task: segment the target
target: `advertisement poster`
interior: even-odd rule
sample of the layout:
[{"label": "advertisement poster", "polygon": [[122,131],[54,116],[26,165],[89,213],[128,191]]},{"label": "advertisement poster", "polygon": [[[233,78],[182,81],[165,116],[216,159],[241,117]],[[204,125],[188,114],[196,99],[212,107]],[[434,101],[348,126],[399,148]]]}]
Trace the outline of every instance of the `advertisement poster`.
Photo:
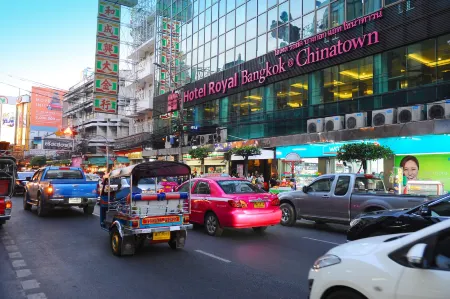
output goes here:
[{"label": "advertisement poster", "polygon": [[1,105],[1,120],[0,137],[2,141],[6,141],[11,143],[12,144],[16,143],[15,142],[15,138],[16,118],[16,105],[12,105],[5,104]]},{"label": "advertisement poster", "polygon": [[46,150],[67,150],[72,151],[73,149],[74,142],[72,139],[54,138],[45,138],[43,144],[43,149]]},{"label": "advertisement poster", "polygon": [[395,156],[395,166],[403,168],[403,179],[405,180],[402,185],[406,185],[408,180],[428,180],[439,181],[444,184],[444,189],[446,192],[450,192],[450,154],[438,154],[434,155],[413,155]]},{"label": "advertisement poster", "polygon": [[64,91],[47,88],[36,87],[32,87],[31,104],[31,111],[30,120],[31,130],[54,132],[61,128],[62,124],[62,110]]}]

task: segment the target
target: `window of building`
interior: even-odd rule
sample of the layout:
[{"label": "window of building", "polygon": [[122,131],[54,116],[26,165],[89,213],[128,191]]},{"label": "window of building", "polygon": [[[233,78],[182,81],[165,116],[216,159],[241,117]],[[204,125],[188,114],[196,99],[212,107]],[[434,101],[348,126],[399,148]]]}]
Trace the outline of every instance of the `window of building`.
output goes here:
[{"label": "window of building", "polygon": [[363,5],[362,0],[347,0],[347,21],[355,19],[362,16],[362,11]]},{"label": "window of building", "polygon": [[302,37],[302,29],[301,31],[302,25],[302,18],[298,18],[300,19],[295,20],[292,22],[291,23],[289,33],[289,37],[290,43],[293,43],[301,39]]},{"label": "window of building", "polygon": [[340,25],[344,23],[345,17],[345,8],[344,10],[345,5],[345,1],[343,0],[339,0],[331,4],[330,28],[332,28]]},{"label": "window of building", "polygon": [[364,0],[364,15],[372,13],[380,9],[382,5],[381,0]]},{"label": "window of building", "polygon": [[256,54],[256,39],[252,39],[246,43],[246,60],[248,61],[253,59],[257,57]]},{"label": "window of building", "polygon": [[271,31],[267,34],[267,52],[270,52],[276,50],[278,45],[277,42],[277,29],[275,29]]},{"label": "window of building", "polygon": [[303,35],[302,33],[303,38],[306,38],[311,36],[315,34],[315,24],[314,16],[315,18],[315,13],[313,12],[303,17]]},{"label": "window of building", "polygon": [[269,9],[277,4],[278,0],[267,0],[267,6]]},{"label": "window of building", "polygon": [[227,31],[226,38],[226,49],[228,50],[234,47],[235,45],[235,31],[234,29],[228,32]]},{"label": "window of building", "polygon": [[245,24],[236,28],[236,45],[239,45],[245,42],[246,38],[245,33]]},{"label": "window of building", "polygon": [[210,58],[211,50],[211,45],[210,43],[206,43],[204,49],[204,57],[205,59],[209,59]]},{"label": "window of building", "polygon": [[212,6],[211,15],[211,17],[212,21],[216,21],[218,18],[219,4],[217,3]]},{"label": "window of building", "polygon": [[308,13],[314,10],[316,2],[316,0],[303,0],[303,13]]},{"label": "window of building", "polygon": [[435,39],[430,39],[408,46],[407,49],[407,73],[406,71],[407,79],[407,87],[414,87],[431,84],[436,82],[436,62]]},{"label": "window of building", "polygon": [[212,21],[211,16],[211,8],[208,8],[205,12],[205,25],[209,25],[211,22]]},{"label": "window of building", "polygon": [[[247,22],[246,27],[246,40],[252,39],[252,38],[256,37],[257,33],[257,20],[256,18]],[[244,32],[242,31],[237,31],[240,32]]]},{"label": "window of building", "polygon": [[268,30],[266,29],[267,23],[267,14],[265,13],[263,14],[261,14],[258,18],[258,35],[259,35],[266,32]]},{"label": "window of building", "polygon": [[257,16],[257,0],[249,0],[251,1],[247,1],[246,7],[247,6],[246,12],[247,16],[247,20],[249,20]]},{"label": "window of building", "polygon": [[205,7],[205,0],[198,0],[199,4],[199,12],[200,12],[204,11]]},{"label": "window of building", "polygon": [[258,0],[258,14],[260,14],[266,11],[267,9],[267,1],[265,0]]},{"label": "window of building", "polygon": [[437,38],[437,80],[440,81],[450,81],[450,34],[448,34]]},{"label": "window of building", "polygon": [[225,47],[225,35],[221,35],[219,38],[219,53],[220,53],[224,52],[226,48]]},{"label": "window of building", "polygon": [[245,5],[242,6],[236,9],[236,26],[238,26],[244,23],[246,19],[246,15],[245,10],[246,9]]},{"label": "window of building", "polygon": [[210,65],[211,73],[213,73],[217,72],[217,57],[218,56],[214,57],[210,60]]},{"label": "window of building", "polygon": [[236,49],[231,49],[226,52],[226,56],[225,60],[226,64],[226,68],[225,66],[224,69],[230,68],[230,67],[234,66],[235,57],[234,56],[234,50]]},{"label": "window of building", "polygon": [[228,13],[226,17],[226,29],[227,31],[233,29],[235,26],[235,11],[231,11],[233,12]]},{"label": "window of building", "polygon": [[302,5],[299,5],[298,1],[296,0],[290,0],[290,15],[292,19],[297,19],[297,18],[302,16]]},{"label": "window of building", "polygon": [[213,39],[217,37],[218,35],[218,21],[214,22],[213,22],[211,26],[211,39]]},{"label": "window of building", "polygon": [[204,29],[201,29],[198,33],[198,46],[203,45],[205,41],[204,38],[205,32],[204,34]]},{"label": "window of building", "polygon": [[236,47],[235,51],[236,61],[235,65],[245,62],[245,56],[246,58],[245,51],[245,44],[241,44],[241,45]]},{"label": "window of building", "polygon": [[326,6],[316,11],[316,19],[317,17],[316,27],[317,33],[319,33],[325,31],[329,29],[329,10],[328,6]]},{"label": "window of building", "polygon": [[272,8],[274,9],[269,10],[267,14],[268,18],[267,27],[266,31],[272,30],[278,26],[278,11],[277,7]]},{"label": "window of building", "polygon": [[210,25],[206,27],[205,30],[205,42],[209,42],[211,39],[211,25]]},{"label": "window of building", "polygon": [[266,35],[264,34],[260,36],[259,36],[257,40],[257,57],[261,56],[267,53],[267,42]]}]

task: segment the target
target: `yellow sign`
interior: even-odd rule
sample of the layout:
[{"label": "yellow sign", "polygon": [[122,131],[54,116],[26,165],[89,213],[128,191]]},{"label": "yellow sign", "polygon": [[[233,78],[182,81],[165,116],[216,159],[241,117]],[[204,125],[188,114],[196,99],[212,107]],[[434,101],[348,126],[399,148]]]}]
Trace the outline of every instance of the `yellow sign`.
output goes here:
[{"label": "yellow sign", "polygon": [[142,152],[131,152],[133,153],[129,153],[128,156],[129,159],[143,159]]}]

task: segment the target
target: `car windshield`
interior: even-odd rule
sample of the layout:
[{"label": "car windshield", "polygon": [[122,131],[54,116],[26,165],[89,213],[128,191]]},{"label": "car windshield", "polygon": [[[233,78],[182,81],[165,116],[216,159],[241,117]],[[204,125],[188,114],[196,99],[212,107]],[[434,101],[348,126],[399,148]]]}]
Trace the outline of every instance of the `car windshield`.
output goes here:
[{"label": "car windshield", "polygon": [[83,177],[82,172],[79,170],[67,170],[55,169],[53,170],[48,170],[45,176],[45,179],[82,179]]},{"label": "car windshield", "polygon": [[18,173],[17,174],[17,178],[23,180],[27,178],[25,177],[32,177],[34,173],[32,172],[20,172]]},{"label": "car windshield", "polygon": [[222,189],[226,194],[230,194],[249,193],[265,193],[265,192],[249,182],[244,180],[225,180],[223,181],[217,181],[217,182]]},{"label": "car windshield", "polygon": [[357,193],[376,192],[380,192],[384,193],[386,192],[383,181],[381,179],[377,178],[356,177],[358,178],[355,179],[354,192],[352,193]]}]

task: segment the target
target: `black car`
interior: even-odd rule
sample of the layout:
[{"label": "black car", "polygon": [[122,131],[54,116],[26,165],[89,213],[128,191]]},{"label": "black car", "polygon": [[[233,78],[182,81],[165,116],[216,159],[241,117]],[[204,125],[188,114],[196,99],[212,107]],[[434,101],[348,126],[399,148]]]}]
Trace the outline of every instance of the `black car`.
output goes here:
[{"label": "black car", "polygon": [[31,178],[34,174],[34,172],[18,172],[17,174],[15,187],[14,194],[17,195],[22,194],[24,193],[26,182],[27,184],[26,178],[29,177]]},{"label": "black car", "polygon": [[405,233],[414,232],[426,227],[450,218],[450,194],[446,194],[434,200],[428,201],[414,208],[410,209],[378,211],[363,214],[357,217],[350,223],[350,227],[347,233],[347,240],[351,241],[369,237],[390,234]]}]

